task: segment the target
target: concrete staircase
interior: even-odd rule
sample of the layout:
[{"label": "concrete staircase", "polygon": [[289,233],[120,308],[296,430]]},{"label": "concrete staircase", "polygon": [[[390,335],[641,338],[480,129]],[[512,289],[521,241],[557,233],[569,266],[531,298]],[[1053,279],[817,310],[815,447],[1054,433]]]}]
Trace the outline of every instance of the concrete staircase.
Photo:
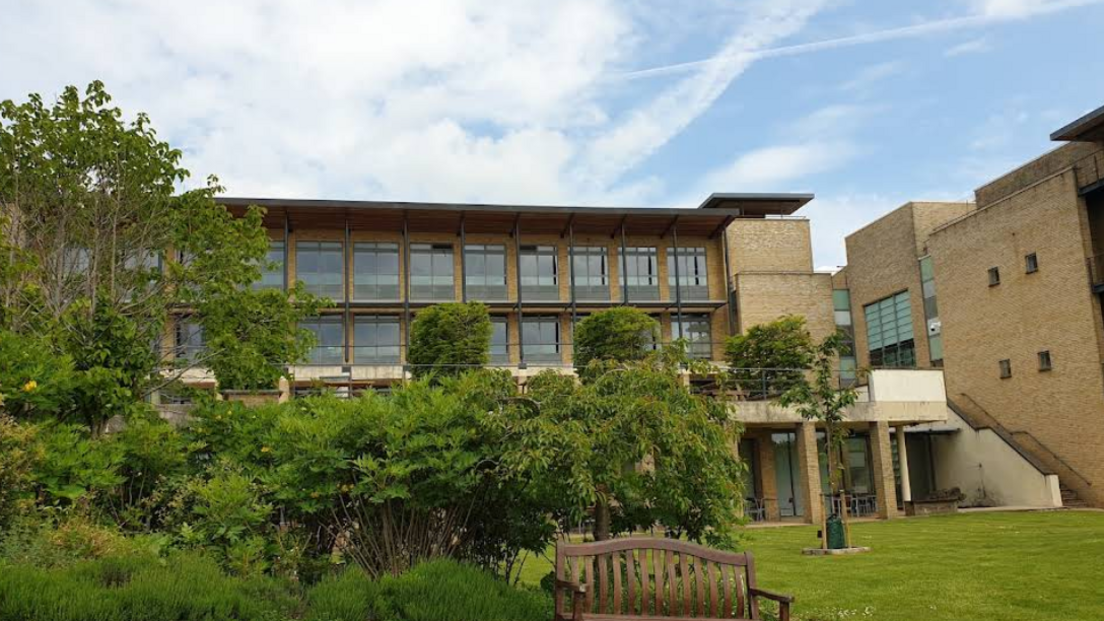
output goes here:
[{"label": "concrete staircase", "polygon": [[1090,505],[1080,498],[1080,496],[1072,489],[1068,487],[1063,483],[1060,483],[1060,489],[1062,502],[1064,507],[1073,509],[1082,508],[1088,508]]}]

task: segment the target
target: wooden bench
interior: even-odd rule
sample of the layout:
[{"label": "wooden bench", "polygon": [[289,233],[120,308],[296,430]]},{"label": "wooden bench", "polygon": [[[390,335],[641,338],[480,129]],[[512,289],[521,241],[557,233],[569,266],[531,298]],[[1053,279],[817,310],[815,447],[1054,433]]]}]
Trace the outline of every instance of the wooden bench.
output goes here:
[{"label": "wooden bench", "polygon": [[608,541],[579,544],[558,543],[556,553],[555,621],[611,621],[633,618],[641,621],[679,619],[715,620],[726,619],[760,620],[759,597],[779,602],[779,620],[789,621],[792,597],[769,592],[756,586],[755,568],[752,553],[733,553],[716,550],[674,539],[624,538]]}]

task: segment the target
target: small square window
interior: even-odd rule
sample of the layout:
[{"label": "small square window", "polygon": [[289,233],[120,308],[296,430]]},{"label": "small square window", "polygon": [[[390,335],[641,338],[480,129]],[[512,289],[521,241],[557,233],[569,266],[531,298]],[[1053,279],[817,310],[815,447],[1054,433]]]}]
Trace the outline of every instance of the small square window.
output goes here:
[{"label": "small square window", "polygon": [[1009,359],[1006,359],[999,361],[1000,375],[1000,379],[1006,379],[1012,377],[1011,363]]},{"label": "small square window", "polygon": [[1039,371],[1050,371],[1052,368],[1052,362],[1051,355],[1049,351],[1038,351],[1038,357]]},{"label": "small square window", "polygon": [[999,268],[993,267],[988,269],[989,286],[995,286],[1000,284],[1000,277]]},{"label": "small square window", "polygon": [[1036,253],[1031,253],[1025,256],[1025,261],[1026,273],[1029,274],[1037,272],[1039,268],[1038,259]]}]

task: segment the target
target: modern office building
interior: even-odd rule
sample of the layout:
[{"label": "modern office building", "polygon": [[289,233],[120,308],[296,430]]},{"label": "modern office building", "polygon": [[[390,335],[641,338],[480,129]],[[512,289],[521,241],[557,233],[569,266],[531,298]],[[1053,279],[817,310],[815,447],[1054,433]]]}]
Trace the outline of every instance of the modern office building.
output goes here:
[{"label": "modern office building", "polygon": [[[545,368],[571,373],[573,324],[588,313],[628,303],[657,317],[663,342],[686,337],[692,354],[723,364],[723,342],[729,335],[785,315],[802,315],[817,340],[850,322],[850,311],[841,312],[830,274],[814,272],[808,220],[794,213],[813,197],[809,195],[714,194],[694,209],[557,207],[225,198],[222,203],[239,213],[251,204],[263,206],[271,240],[270,259],[275,268],[266,272],[258,286],[277,287],[299,280],[312,292],[332,299],[336,304],[303,325],[315,333],[318,342],[308,362],[288,369],[292,381],[281,388],[282,399],[325,383],[343,393],[385,388],[410,376],[406,361],[408,326],[420,310],[438,302],[476,300],[488,305],[493,319],[492,364],[510,370],[520,382]],[[893,428],[946,420],[945,394],[941,372],[880,370],[861,380],[859,404],[850,412],[849,475],[855,499],[851,509],[862,515],[892,517],[899,513]],[[747,486],[752,517],[765,520],[791,519],[820,522],[825,473],[816,449],[820,434],[812,423],[764,398],[749,397],[733,404],[733,413],[747,427],[739,449],[749,465]],[[202,346],[202,333],[183,316],[176,329],[182,356]],[[212,379],[199,369],[186,378],[193,383],[212,385]]]},{"label": "modern office building", "polygon": [[1010,484],[1035,477],[984,466],[981,441],[961,446],[963,438],[987,436],[990,447],[1009,446],[1039,472],[1060,481],[1063,504],[1104,506],[1104,370],[1104,321],[1101,310],[1104,282],[1104,116],[1103,107],[1052,134],[1051,139],[1068,143],[977,189],[973,203],[909,203],[847,238],[848,266],[836,275],[836,287],[848,290],[854,306],[857,364],[868,367],[944,368],[951,413],[947,427],[914,428],[908,446],[925,446],[932,457],[925,467],[938,485],[957,480],[979,502],[1038,504],[1027,491]]}]

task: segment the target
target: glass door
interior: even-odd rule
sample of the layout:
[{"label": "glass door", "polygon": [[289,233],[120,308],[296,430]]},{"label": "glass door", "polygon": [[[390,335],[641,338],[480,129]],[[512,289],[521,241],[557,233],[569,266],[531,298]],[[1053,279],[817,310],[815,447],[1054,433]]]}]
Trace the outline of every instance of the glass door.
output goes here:
[{"label": "glass door", "polygon": [[771,434],[776,480],[777,500],[781,518],[805,516],[804,504],[800,492],[801,485],[796,446],[796,434],[791,431]]}]

